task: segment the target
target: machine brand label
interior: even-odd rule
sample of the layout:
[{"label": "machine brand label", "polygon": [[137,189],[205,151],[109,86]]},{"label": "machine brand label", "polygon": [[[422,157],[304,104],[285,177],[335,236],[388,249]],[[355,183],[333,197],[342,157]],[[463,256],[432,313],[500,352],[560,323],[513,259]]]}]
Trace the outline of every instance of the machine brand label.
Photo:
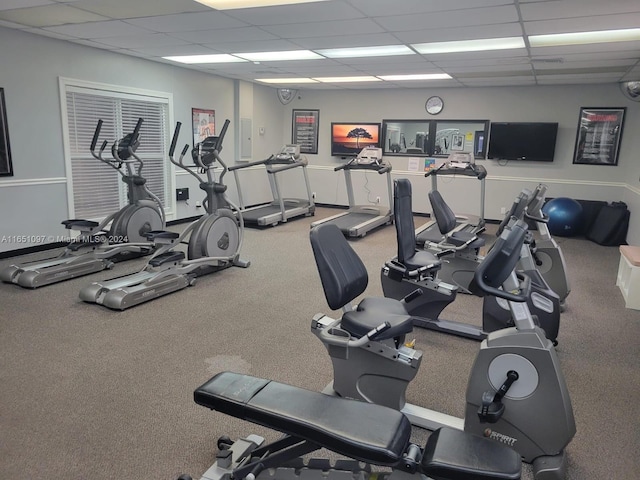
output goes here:
[{"label": "machine brand label", "polygon": [[488,428],[484,430],[484,436],[488,438],[505,444],[511,447],[513,447],[517,441],[517,438],[511,437],[492,430]]},{"label": "machine brand label", "polygon": [[148,296],[153,295],[155,293],[155,289],[151,289],[151,290],[146,291],[141,294],[141,297],[144,298]]},{"label": "machine brand label", "polygon": [[69,273],[68,269],[67,271],[58,272],[53,275],[53,278],[56,278],[68,275]]}]

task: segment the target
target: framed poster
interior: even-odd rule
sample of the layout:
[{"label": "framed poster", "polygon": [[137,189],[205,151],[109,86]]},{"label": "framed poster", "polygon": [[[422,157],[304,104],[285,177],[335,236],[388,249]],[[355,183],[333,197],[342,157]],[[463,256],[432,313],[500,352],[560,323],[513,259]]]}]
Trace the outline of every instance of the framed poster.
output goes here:
[{"label": "framed poster", "polygon": [[8,128],[6,111],[4,93],[4,88],[0,88],[0,176],[13,176],[12,162],[11,157]]},{"label": "framed poster", "polygon": [[451,148],[449,148],[453,151],[463,151],[464,149],[464,136],[461,134],[456,134],[452,136],[451,144]]},{"label": "framed poster", "polygon": [[614,108],[597,108],[581,107],[575,146],[573,164],[602,165],[617,165],[626,107]]},{"label": "framed poster", "polygon": [[308,154],[318,154],[318,148],[319,113],[319,110],[298,110],[294,109],[292,112],[292,143],[300,145],[300,152]]},{"label": "framed poster", "polygon": [[192,108],[193,139],[193,146],[203,141],[207,137],[215,135],[215,110]]}]

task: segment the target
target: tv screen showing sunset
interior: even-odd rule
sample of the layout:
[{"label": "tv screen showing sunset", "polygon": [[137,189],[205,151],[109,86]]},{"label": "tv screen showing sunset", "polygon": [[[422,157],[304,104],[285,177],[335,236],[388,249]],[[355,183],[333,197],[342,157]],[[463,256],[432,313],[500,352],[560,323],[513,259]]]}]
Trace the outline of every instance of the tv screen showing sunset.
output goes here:
[{"label": "tv screen showing sunset", "polygon": [[337,156],[351,156],[356,155],[364,148],[368,146],[379,146],[380,124],[362,123],[332,123],[332,155]]}]

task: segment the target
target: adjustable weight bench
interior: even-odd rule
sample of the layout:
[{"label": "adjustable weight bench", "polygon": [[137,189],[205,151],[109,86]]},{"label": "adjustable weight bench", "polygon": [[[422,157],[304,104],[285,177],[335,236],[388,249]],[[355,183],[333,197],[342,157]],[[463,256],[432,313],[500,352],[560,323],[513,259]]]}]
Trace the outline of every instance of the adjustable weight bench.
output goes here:
[{"label": "adjustable weight bench", "polygon": [[[389,480],[415,473],[418,480],[421,473],[436,480],[520,480],[521,460],[516,452],[493,441],[449,428],[439,429],[431,435],[424,449],[410,443],[411,427],[409,420],[399,411],[384,406],[335,397],[269,380],[231,372],[221,372],[194,391],[195,402],[208,408],[285,433],[281,439],[263,446],[264,439],[255,435],[233,442],[223,436],[218,441],[219,451],[214,465],[203,475],[202,480],[253,480],[263,472],[263,478],[290,480],[309,477],[305,472],[321,469],[326,480],[355,478],[360,471],[370,472],[371,465],[393,468],[391,473],[377,476],[389,476]],[[325,448],[356,461],[340,461],[332,465],[326,460],[311,460],[305,465],[299,457],[321,448]]]}]

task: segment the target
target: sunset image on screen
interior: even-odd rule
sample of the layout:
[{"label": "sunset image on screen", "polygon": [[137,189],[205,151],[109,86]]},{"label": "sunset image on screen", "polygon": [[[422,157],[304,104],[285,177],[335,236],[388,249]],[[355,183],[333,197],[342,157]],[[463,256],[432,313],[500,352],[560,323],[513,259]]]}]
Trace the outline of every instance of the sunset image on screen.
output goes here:
[{"label": "sunset image on screen", "polygon": [[379,140],[380,128],[379,124],[332,124],[332,149],[335,154],[358,154],[365,146],[379,146]]}]

